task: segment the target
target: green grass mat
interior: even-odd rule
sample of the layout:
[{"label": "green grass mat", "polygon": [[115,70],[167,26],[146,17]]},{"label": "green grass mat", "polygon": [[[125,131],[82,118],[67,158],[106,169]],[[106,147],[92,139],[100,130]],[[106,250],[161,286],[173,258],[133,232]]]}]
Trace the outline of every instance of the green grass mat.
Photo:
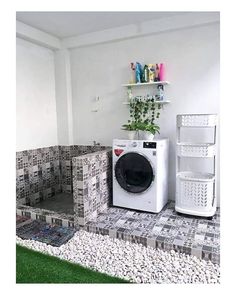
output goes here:
[{"label": "green grass mat", "polygon": [[16,283],[129,283],[129,282],[118,278],[109,276],[83,267],[79,265],[64,261],[58,258],[47,255],[16,245]]}]

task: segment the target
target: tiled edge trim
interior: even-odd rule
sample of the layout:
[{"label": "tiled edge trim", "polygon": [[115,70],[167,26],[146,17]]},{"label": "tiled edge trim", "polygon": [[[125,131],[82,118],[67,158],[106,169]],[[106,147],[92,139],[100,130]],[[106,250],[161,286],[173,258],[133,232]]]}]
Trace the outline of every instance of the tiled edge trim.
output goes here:
[{"label": "tiled edge trim", "polygon": [[114,229],[96,227],[93,223],[92,225],[88,224],[85,224],[83,228],[85,230],[89,232],[98,234],[107,235],[111,238],[115,238],[133,243],[141,244],[146,247],[151,247],[155,249],[159,249],[164,251],[168,251],[173,250],[176,252],[196,256],[197,258],[212,262],[213,263],[220,264],[220,254],[215,253],[211,252],[205,252],[201,250],[197,252],[194,252],[194,249],[190,247],[181,246],[166,242],[163,240],[156,239],[133,234],[132,233],[128,233]]},{"label": "tiled edge trim", "polygon": [[50,224],[54,224],[65,227],[73,227],[74,229],[74,219],[72,215],[62,214],[57,213],[53,211],[37,208],[32,208],[34,207],[19,205],[21,206],[17,206],[16,210],[16,214],[20,216],[25,216],[32,219],[37,220],[43,221]]}]

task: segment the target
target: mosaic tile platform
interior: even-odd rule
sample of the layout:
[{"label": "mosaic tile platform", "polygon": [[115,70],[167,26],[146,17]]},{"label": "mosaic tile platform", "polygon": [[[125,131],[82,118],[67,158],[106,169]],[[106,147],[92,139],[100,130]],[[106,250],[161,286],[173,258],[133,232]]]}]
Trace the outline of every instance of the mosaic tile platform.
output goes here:
[{"label": "mosaic tile platform", "polygon": [[210,260],[214,263],[220,263],[220,213],[218,208],[216,215],[210,220],[193,216],[181,215],[175,212],[174,207],[174,203],[170,202],[159,214],[147,213],[125,209],[112,207],[105,213],[100,213],[97,218],[96,222],[89,221],[84,227],[86,231],[107,235],[113,238],[117,238],[155,248],[159,248],[163,250],[173,250],[184,253],[194,255],[201,259]]},{"label": "mosaic tile platform", "polygon": [[[210,260],[214,263],[220,263],[220,211],[218,208],[216,215],[211,219],[182,215],[175,212],[174,207],[174,203],[170,202],[159,214],[148,213],[114,207],[108,208],[107,212],[99,213],[96,220],[88,222],[85,226],[81,226],[77,229],[82,228],[87,231],[110,236],[111,237],[126,240],[134,243],[138,243],[155,248],[159,248],[163,250],[174,250],[178,252],[194,255],[201,259]],[[50,224],[74,228],[74,216],[62,213],[59,213],[48,210],[20,205],[17,209],[17,214],[21,216],[22,220],[27,223],[27,219],[31,218],[35,220],[39,220]],[[19,216],[17,222],[20,223]]]},{"label": "mosaic tile platform", "polygon": [[16,229],[16,235],[23,239],[29,239],[45,243],[54,246],[58,247],[65,243],[72,238],[76,230],[72,228],[57,226],[59,225],[51,225],[41,221],[37,220],[33,220],[31,219],[25,220],[19,223],[19,218],[16,219],[18,219],[18,223]]}]

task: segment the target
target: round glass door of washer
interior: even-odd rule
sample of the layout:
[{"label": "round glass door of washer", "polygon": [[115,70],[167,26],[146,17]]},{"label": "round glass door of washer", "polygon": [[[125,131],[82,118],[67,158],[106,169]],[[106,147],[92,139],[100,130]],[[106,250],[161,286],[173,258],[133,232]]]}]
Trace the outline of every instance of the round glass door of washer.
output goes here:
[{"label": "round glass door of washer", "polygon": [[144,156],[138,153],[131,152],[125,154],[119,158],[115,166],[115,176],[117,181],[122,188],[128,192],[133,193],[141,193],[145,191],[149,188],[152,183],[154,176],[153,169],[148,159]]}]

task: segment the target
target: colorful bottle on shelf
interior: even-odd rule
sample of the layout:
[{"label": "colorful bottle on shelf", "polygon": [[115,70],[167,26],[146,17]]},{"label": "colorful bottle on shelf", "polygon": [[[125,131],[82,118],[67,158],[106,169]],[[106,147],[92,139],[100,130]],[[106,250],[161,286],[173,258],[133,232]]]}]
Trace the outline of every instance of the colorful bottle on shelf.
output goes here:
[{"label": "colorful bottle on shelf", "polygon": [[142,77],[142,67],[140,63],[138,62],[136,62],[135,72],[136,76],[136,83],[141,83]]},{"label": "colorful bottle on shelf", "polygon": [[158,85],[157,88],[157,96],[156,96],[158,101],[163,101],[164,99],[164,89],[163,85]]},{"label": "colorful bottle on shelf", "polygon": [[165,79],[165,68],[164,63],[162,63],[160,64],[159,79],[160,81],[164,81]]},{"label": "colorful bottle on shelf", "polygon": [[131,74],[129,83],[131,84],[135,84],[136,82],[135,69],[135,65],[132,61],[130,64],[131,72]]},{"label": "colorful bottle on shelf", "polygon": [[143,69],[142,82],[145,83],[149,82],[149,70],[147,65],[145,65]]},{"label": "colorful bottle on shelf", "polygon": [[154,82],[155,76],[155,69],[153,64],[149,64],[148,66],[149,74],[149,82]]},{"label": "colorful bottle on shelf", "polygon": [[155,78],[155,82],[160,81],[160,76],[159,78],[160,70],[160,65],[158,64],[156,64]]}]

